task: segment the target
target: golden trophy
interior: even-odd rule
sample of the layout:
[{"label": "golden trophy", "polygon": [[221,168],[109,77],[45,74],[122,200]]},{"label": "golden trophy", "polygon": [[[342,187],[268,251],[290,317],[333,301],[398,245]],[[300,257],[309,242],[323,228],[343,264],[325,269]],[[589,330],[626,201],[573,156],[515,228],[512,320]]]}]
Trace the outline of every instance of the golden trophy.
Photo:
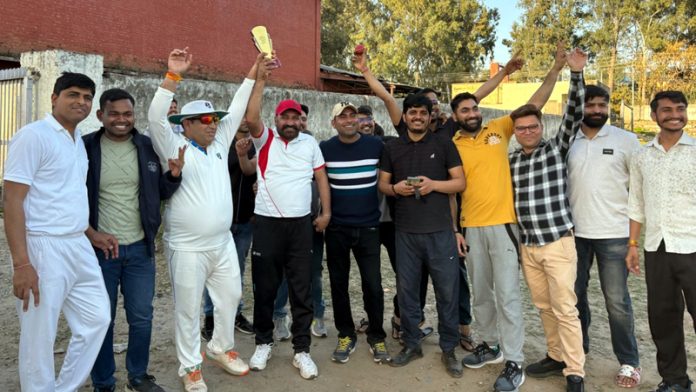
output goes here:
[{"label": "golden trophy", "polygon": [[[251,31],[253,41],[258,51],[265,54],[266,58],[270,59],[272,58],[273,48],[272,41],[269,35],[265,26],[254,26]],[[280,60],[274,58],[274,64],[273,68],[277,68],[281,66]]]}]

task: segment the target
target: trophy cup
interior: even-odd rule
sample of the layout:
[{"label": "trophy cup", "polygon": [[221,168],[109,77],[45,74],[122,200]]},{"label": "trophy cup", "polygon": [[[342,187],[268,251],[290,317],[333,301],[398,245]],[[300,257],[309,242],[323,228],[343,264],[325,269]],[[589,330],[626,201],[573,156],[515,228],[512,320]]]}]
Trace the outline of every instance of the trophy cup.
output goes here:
[{"label": "trophy cup", "polygon": [[[253,41],[258,51],[265,54],[266,58],[271,59],[273,50],[272,41],[269,35],[265,26],[254,26],[251,31]],[[281,66],[280,61],[276,58],[273,62],[273,68],[277,68]]]}]

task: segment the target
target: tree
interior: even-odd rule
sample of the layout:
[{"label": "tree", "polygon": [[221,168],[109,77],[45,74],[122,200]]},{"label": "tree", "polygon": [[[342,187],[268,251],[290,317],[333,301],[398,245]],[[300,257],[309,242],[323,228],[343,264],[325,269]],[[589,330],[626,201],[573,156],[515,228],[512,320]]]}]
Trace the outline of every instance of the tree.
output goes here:
[{"label": "tree", "polygon": [[563,40],[568,48],[576,46],[581,42],[580,38],[583,34],[582,25],[589,15],[582,1],[574,0],[518,0],[518,7],[524,11],[520,21],[513,24],[511,34],[511,40],[504,40],[503,43],[510,48],[512,53],[520,51],[525,59],[526,65],[519,77],[528,80],[537,80],[543,78],[552,64],[557,42]]},{"label": "tree", "polygon": [[395,80],[426,85],[437,84],[441,79],[441,74],[447,72],[469,72],[477,69],[492,52],[495,42],[495,28],[499,19],[497,9],[484,7],[479,0],[444,0],[433,2],[424,2],[420,0],[375,0],[367,1],[345,0],[324,0],[322,4],[322,63],[339,67],[347,67],[354,45],[358,43],[365,44],[371,57],[370,66],[375,74]]}]

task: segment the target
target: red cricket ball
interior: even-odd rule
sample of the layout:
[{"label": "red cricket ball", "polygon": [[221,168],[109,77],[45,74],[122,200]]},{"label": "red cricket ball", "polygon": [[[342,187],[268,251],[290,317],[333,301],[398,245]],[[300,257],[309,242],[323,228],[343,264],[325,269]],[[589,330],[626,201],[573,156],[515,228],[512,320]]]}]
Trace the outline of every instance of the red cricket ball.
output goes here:
[{"label": "red cricket ball", "polygon": [[355,47],[354,51],[354,55],[361,55],[363,54],[365,50],[365,46],[361,44],[359,44]]}]

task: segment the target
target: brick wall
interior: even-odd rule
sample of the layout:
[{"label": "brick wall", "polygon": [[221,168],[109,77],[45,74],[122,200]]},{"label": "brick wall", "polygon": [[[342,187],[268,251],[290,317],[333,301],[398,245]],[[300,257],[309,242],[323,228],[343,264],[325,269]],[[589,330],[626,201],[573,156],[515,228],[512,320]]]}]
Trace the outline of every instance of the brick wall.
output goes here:
[{"label": "brick wall", "polygon": [[163,73],[166,67],[166,58],[171,48],[189,46],[194,56],[194,68],[191,76],[215,80],[237,81],[248,72],[257,52],[251,40],[250,29],[256,25],[265,25],[269,30],[283,67],[273,73],[272,83],[283,86],[316,88],[319,82],[320,40],[320,0],[264,0],[260,1],[218,0],[179,1],[175,0],[123,0],[112,2],[89,0],[42,1],[38,0],[10,0],[2,2],[0,30],[0,56],[18,58],[21,52],[57,49],[104,55],[104,67],[145,72]]}]

